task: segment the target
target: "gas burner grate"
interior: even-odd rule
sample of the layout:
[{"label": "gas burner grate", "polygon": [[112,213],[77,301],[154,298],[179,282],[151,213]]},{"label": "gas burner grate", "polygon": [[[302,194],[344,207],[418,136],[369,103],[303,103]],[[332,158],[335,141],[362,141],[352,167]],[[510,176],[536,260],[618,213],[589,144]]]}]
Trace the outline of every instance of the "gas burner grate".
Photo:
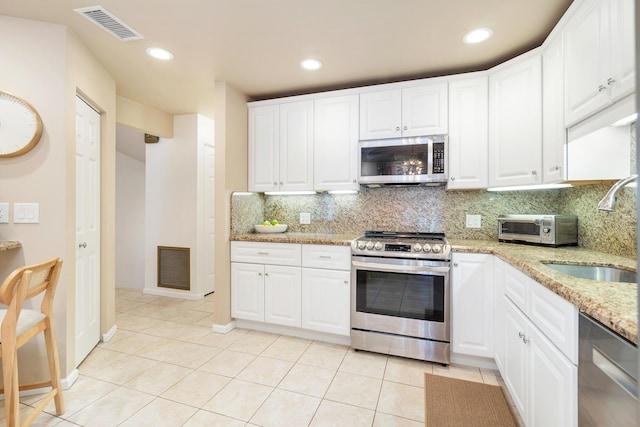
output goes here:
[{"label": "gas burner grate", "polygon": [[422,239],[441,240],[445,239],[445,233],[419,232],[413,232],[391,231],[380,231],[370,230],[365,232],[364,238],[409,238]]}]

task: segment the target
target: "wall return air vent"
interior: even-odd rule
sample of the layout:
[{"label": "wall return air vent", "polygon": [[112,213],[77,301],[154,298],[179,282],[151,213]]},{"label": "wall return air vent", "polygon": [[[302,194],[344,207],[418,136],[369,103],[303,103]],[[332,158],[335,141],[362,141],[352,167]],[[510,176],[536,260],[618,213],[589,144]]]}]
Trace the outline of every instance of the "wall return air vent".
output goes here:
[{"label": "wall return air vent", "polygon": [[76,12],[80,14],[112,35],[122,41],[128,41],[141,39],[145,38],[122,21],[101,6],[91,6],[82,8],[72,9]]}]

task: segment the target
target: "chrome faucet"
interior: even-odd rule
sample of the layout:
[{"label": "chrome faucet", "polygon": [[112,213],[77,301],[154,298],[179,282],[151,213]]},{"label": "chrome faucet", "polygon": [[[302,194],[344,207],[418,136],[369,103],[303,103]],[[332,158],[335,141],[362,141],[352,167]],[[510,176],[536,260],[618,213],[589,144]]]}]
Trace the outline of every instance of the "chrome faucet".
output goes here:
[{"label": "chrome faucet", "polygon": [[621,188],[630,183],[637,180],[638,174],[633,174],[626,178],[621,179],[613,185],[602,200],[598,204],[598,209],[604,211],[610,212],[614,210],[615,202],[616,204],[617,194]]}]

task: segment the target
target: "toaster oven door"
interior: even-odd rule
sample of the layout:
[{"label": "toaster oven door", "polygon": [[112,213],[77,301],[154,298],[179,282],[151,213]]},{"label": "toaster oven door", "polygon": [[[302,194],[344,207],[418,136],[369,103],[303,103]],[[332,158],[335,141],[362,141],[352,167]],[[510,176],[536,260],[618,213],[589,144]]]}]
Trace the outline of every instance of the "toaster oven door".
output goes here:
[{"label": "toaster oven door", "polygon": [[535,243],[540,243],[542,234],[541,230],[542,226],[542,221],[531,219],[512,219],[499,219],[499,240],[516,241],[521,241]]}]

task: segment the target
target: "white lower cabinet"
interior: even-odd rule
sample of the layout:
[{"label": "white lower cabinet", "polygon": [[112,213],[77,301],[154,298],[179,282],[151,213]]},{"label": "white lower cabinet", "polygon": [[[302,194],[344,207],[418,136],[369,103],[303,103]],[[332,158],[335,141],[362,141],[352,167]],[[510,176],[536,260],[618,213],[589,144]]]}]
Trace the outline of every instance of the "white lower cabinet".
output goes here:
[{"label": "white lower cabinet", "polygon": [[300,327],[301,323],[301,307],[300,303],[301,293],[301,268],[297,267],[265,265],[264,284],[264,289],[265,309],[264,322],[296,327]]},{"label": "white lower cabinet", "polygon": [[345,271],[302,268],[302,328],[341,335],[350,335],[350,271]]},{"label": "white lower cabinet", "polygon": [[577,309],[571,304],[510,265],[502,263],[500,268],[496,270],[496,285],[504,288],[501,305],[496,312],[503,312],[502,333],[496,348],[496,360],[502,376],[517,409],[527,426],[577,426],[577,347],[578,341],[577,318]]},{"label": "white lower cabinet", "polygon": [[504,316],[504,292],[505,286],[504,281],[505,261],[497,257],[494,257],[493,271],[494,299],[494,360],[499,370],[502,371],[502,369],[504,358],[504,336],[502,328],[503,328]]},{"label": "white lower cabinet", "polygon": [[504,333],[505,355],[502,372],[502,376],[516,406],[527,426],[577,426],[577,366],[570,362],[510,300],[505,297],[505,310]]},{"label": "white lower cabinet", "polygon": [[233,289],[232,294],[232,317],[298,327],[301,321],[300,307],[301,279],[301,267],[236,263],[231,263]]},{"label": "white lower cabinet", "polygon": [[350,335],[350,246],[313,245],[232,241],[231,246],[231,316],[238,319],[293,327],[345,336]]},{"label": "white lower cabinet", "polygon": [[487,254],[463,253],[453,253],[452,258],[451,291],[452,349],[453,353],[490,358],[494,358],[494,304],[493,281],[493,255]]},{"label": "white lower cabinet", "polygon": [[346,246],[312,245],[302,245],[302,327],[306,329],[346,336],[350,336],[350,277],[351,255],[350,247]]},{"label": "white lower cabinet", "polygon": [[255,321],[264,321],[264,265],[256,264],[239,263],[231,262],[231,281],[232,285],[231,300],[231,315],[236,318],[240,318]]}]

